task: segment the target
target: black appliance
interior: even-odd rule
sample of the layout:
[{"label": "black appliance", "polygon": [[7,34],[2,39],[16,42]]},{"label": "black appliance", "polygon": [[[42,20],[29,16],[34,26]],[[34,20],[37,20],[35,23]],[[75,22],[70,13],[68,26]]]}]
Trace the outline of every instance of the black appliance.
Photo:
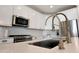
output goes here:
[{"label": "black appliance", "polygon": [[16,26],[27,27],[29,26],[29,19],[25,19],[24,17],[18,16],[13,15],[12,24],[14,26]]},{"label": "black appliance", "polygon": [[9,35],[9,37],[14,37],[14,43],[22,42],[27,41],[28,41],[32,40],[32,36],[30,35]]}]

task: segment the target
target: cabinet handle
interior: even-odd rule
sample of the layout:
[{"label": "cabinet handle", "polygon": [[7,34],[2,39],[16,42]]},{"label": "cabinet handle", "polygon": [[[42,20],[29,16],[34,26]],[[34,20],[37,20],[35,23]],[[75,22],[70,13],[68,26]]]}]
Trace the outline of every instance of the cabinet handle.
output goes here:
[{"label": "cabinet handle", "polygon": [[2,42],[7,42],[7,40],[2,40]]}]

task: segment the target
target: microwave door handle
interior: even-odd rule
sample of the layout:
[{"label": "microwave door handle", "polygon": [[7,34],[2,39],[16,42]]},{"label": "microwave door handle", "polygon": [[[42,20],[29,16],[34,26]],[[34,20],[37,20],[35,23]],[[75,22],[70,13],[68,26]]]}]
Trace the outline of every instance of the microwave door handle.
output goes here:
[{"label": "microwave door handle", "polygon": [[16,22],[16,16],[13,16],[13,24],[17,23]]}]

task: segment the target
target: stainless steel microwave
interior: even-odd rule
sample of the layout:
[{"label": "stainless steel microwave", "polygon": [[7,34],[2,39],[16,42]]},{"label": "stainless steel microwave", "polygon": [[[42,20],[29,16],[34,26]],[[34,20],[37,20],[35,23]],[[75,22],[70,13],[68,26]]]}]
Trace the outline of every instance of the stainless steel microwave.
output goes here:
[{"label": "stainless steel microwave", "polygon": [[13,15],[12,26],[19,26],[24,27],[28,27],[29,23],[29,19],[25,19],[24,17],[18,16]]}]

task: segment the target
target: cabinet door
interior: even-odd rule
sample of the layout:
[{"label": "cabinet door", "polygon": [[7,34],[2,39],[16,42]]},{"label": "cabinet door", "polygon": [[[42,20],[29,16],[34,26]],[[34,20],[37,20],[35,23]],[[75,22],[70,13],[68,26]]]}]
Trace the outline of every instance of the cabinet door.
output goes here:
[{"label": "cabinet door", "polygon": [[12,18],[13,10],[12,6],[6,5],[1,5],[0,8],[0,25],[7,26],[11,26],[12,24]]},{"label": "cabinet door", "polygon": [[38,13],[34,12],[33,12],[29,15],[30,17],[30,23],[29,28],[40,29],[44,28],[43,27],[43,25],[44,21],[43,23],[44,20],[42,15]]}]

